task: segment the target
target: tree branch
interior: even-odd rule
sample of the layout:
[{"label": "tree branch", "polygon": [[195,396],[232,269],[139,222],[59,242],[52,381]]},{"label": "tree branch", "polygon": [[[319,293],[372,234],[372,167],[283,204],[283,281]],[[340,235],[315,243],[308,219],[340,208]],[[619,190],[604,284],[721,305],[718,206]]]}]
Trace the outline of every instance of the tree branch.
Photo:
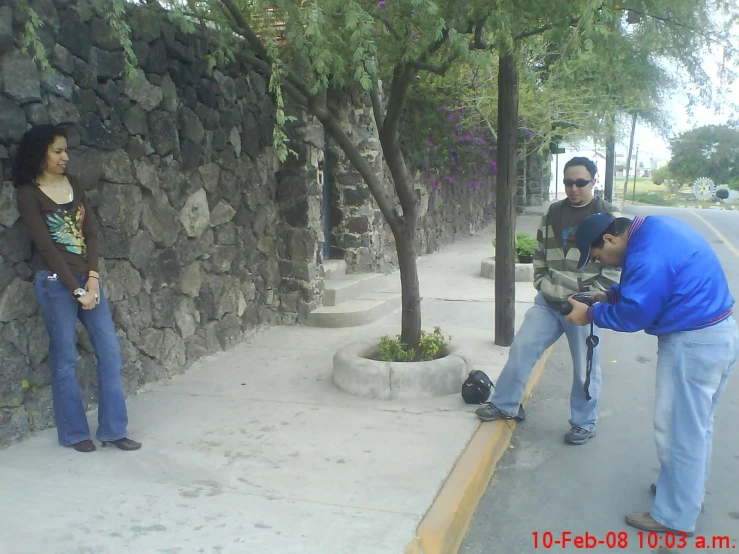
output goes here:
[{"label": "tree branch", "polygon": [[442,66],[438,66],[433,64],[420,62],[416,61],[409,64],[412,67],[417,71],[426,71],[437,74],[443,77],[449,68],[452,62],[447,62]]},{"label": "tree branch", "polygon": [[376,126],[379,132],[382,132],[384,121],[384,112],[379,90],[379,83],[375,77],[370,94]]},{"label": "tree branch", "polygon": [[483,36],[484,26],[488,18],[484,18],[486,19],[478,20],[475,24],[473,45],[473,49],[487,49],[484,44],[483,40]]},{"label": "tree branch", "polygon": [[[235,32],[245,38],[258,57],[261,58],[271,66],[273,60],[270,57],[262,41],[253,30],[250,25],[233,0],[221,0],[221,3],[236,23]],[[309,88],[303,80],[292,70],[286,67],[284,77],[282,81],[290,84],[302,94],[307,99],[312,98]]]},{"label": "tree branch", "polygon": [[430,44],[426,50],[414,61],[407,64],[398,63],[393,72],[393,76],[384,124],[385,129],[391,137],[397,133],[399,121],[403,111],[407,97],[408,90],[412,81],[416,74],[418,65],[427,65],[431,67],[427,62],[430,56],[440,49],[446,41],[448,37],[448,30],[444,29],[441,38]]},{"label": "tree branch", "polygon": [[493,139],[496,143],[497,145],[498,140],[498,136],[495,130],[491,124],[488,119],[479,108],[480,107],[476,107],[476,110],[480,115],[483,119],[489,130],[492,135]]},{"label": "tree branch", "polygon": [[383,16],[376,16],[378,20],[379,20],[384,24],[386,28],[393,36],[397,40],[401,41],[402,39],[401,35],[397,31],[394,27],[391,22],[387,17]]},{"label": "tree branch", "polygon": [[266,75],[269,75],[271,68],[270,64],[261,59],[255,57],[251,55],[243,53],[238,53],[234,55],[239,59],[251,65]]},{"label": "tree branch", "polygon": [[408,65],[402,66],[400,64],[395,67],[391,83],[390,92],[385,117],[383,123],[381,136],[386,135],[386,140],[396,142],[400,118],[402,115],[407,97],[408,90],[415,73]]},{"label": "tree branch", "polygon": [[235,0],[221,0],[221,3],[236,22],[239,28],[239,32],[247,41],[257,55],[266,61],[270,62],[270,57],[262,41],[254,32],[246,19],[234,1]]},{"label": "tree branch", "polygon": [[[271,66],[265,61],[248,54],[240,53],[236,53],[235,56],[239,60],[251,65],[256,69],[268,77],[271,71]],[[281,84],[294,100],[304,107],[307,107],[309,102],[309,97],[304,94],[288,80],[282,79]]]},{"label": "tree branch", "polygon": [[721,40],[703,32],[703,31],[689,25],[673,19],[661,16],[631,8],[620,7],[618,11],[630,12],[645,17],[657,20],[669,24],[684,28],[692,32],[733,52],[739,52],[739,51],[729,43],[725,43]]},{"label": "tree branch", "polygon": [[[541,34],[551,29],[559,27],[562,23],[554,23],[541,26],[537,28],[526,31],[514,36],[513,39],[516,40],[520,40]],[[574,27],[578,25],[580,21],[579,18],[572,18],[567,25],[570,27]]]},{"label": "tree branch", "polygon": [[394,232],[401,230],[402,220],[393,203],[386,193],[374,170],[368,161],[358,150],[356,146],[347,135],[327,108],[318,106],[314,100],[309,107],[312,114],[316,116],[327,131],[346,155],[354,167],[360,174],[364,180],[378,205],[379,209]]},{"label": "tree branch", "polygon": [[[486,20],[480,20],[475,24],[474,38],[470,47],[473,50],[491,50],[495,48],[495,45],[486,44],[482,39],[483,30]],[[549,30],[559,27],[562,23],[552,23],[535,28],[528,31],[525,31],[513,37],[514,41],[520,40],[541,34]],[[579,18],[574,18],[569,21],[568,26],[576,26],[579,22]]]}]

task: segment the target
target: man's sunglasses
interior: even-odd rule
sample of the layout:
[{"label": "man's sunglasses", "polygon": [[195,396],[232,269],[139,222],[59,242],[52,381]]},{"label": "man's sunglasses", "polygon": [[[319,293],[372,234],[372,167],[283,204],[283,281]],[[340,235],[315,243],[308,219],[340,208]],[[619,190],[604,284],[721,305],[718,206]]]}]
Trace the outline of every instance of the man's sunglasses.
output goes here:
[{"label": "man's sunglasses", "polygon": [[566,187],[570,187],[574,185],[575,185],[579,188],[582,188],[586,186],[591,183],[592,179],[591,180],[581,179],[574,180],[570,179],[564,179],[563,182],[565,186]]}]

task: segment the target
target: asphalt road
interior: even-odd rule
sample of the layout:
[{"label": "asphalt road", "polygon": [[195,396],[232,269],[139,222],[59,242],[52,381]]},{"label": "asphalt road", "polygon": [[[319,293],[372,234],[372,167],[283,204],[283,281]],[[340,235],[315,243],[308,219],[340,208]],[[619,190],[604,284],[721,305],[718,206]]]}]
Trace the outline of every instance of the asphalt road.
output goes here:
[{"label": "asphalt road", "polygon": [[[696,536],[683,545],[667,543],[666,535],[659,535],[661,542],[649,544],[649,535],[632,529],[624,523],[624,513],[634,511],[650,511],[652,498],[648,488],[657,476],[658,464],[654,444],[652,418],[657,340],[643,333],[626,334],[604,331],[600,346],[603,375],[603,389],[597,436],[583,446],[569,446],[562,441],[568,427],[571,362],[565,338],[557,343],[527,409],[527,420],[516,428],[510,448],[502,459],[480,504],[459,554],[510,554],[564,551],[643,553],[739,551],[739,376],[735,375],[728,385],[717,411],[714,432],[714,448],[704,513],[697,523]],[[735,298],[739,300],[739,213],[727,211],[656,208],[628,208],[628,213],[673,215],[687,222],[703,234],[719,255]],[[611,542],[591,548],[548,544],[550,540],[561,540],[566,532],[571,540],[587,534]],[[707,547],[699,550],[694,540],[705,536]],[[718,548],[720,537],[729,537],[729,548]],[[719,537],[713,548],[713,537]]]}]

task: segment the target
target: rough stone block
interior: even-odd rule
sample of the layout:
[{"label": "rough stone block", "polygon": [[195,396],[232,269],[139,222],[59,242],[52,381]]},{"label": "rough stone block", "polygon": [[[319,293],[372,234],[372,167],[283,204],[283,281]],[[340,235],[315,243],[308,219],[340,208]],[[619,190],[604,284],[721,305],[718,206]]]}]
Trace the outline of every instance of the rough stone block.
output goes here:
[{"label": "rough stone block", "polygon": [[101,155],[103,172],[102,178],[109,183],[130,184],[134,182],[133,167],[130,159],[125,151],[121,149],[117,149]]},{"label": "rough stone block", "polygon": [[26,115],[23,109],[19,107],[16,103],[0,95],[0,142],[9,143],[17,142],[23,135],[26,129]]},{"label": "rough stone block", "polygon": [[198,237],[209,227],[210,221],[210,212],[208,207],[207,196],[204,189],[200,189],[191,195],[180,212],[179,219],[186,231],[187,235],[191,237]]},{"label": "rough stone block", "polygon": [[17,209],[15,189],[11,182],[0,182],[0,225],[7,227],[12,227],[20,217]]},{"label": "rough stone block", "polygon": [[162,101],[163,97],[163,93],[161,87],[153,85],[149,82],[143,70],[137,69],[134,78],[125,77],[124,82],[124,93],[137,103],[140,108],[147,112],[151,111],[158,107]]},{"label": "rough stone block", "polygon": [[150,134],[150,141],[157,155],[162,156],[179,151],[179,137],[177,129],[176,121],[173,114],[159,110],[155,110],[149,113],[148,119]]},{"label": "rough stone block", "polygon": [[[32,283],[16,278],[4,288],[0,294],[0,322],[9,322],[15,320],[22,320],[34,314],[37,308],[33,292]],[[0,363],[0,367],[3,367]]]},{"label": "rough stone block", "polygon": [[98,211],[101,223],[128,236],[134,236],[139,229],[141,217],[142,192],[138,187],[130,185],[104,184],[102,191],[103,197],[107,200],[99,206]]},{"label": "rough stone block", "polygon": [[0,57],[0,65],[3,75],[3,92],[11,99],[21,103],[37,101],[41,101],[41,94],[38,70],[33,60],[29,54],[25,52],[11,52]]},{"label": "rough stone block", "polygon": [[166,195],[163,191],[159,191],[143,204],[142,222],[142,226],[150,235],[156,244],[168,248],[176,243],[181,227],[178,220],[178,213],[169,203]]}]

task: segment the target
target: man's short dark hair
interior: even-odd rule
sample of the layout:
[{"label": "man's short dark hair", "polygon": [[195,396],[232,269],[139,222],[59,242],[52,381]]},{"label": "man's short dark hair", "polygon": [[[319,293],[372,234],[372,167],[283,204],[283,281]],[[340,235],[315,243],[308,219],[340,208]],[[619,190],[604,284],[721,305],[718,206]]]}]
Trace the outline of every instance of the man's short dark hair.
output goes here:
[{"label": "man's short dark hair", "polygon": [[626,233],[632,222],[631,218],[619,217],[614,220],[603,232],[598,239],[597,239],[592,243],[591,248],[596,248],[600,249],[604,247],[604,241],[603,236],[607,234],[615,236],[621,236]]},{"label": "man's short dark hair", "polygon": [[596,177],[597,171],[597,166],[593,161],[588,158],[584,157],[574,157],[565,164],[564,169],[565,170],[570,167],[579,166],[584,166],[589,173],[591,177],[591,179]]}]

